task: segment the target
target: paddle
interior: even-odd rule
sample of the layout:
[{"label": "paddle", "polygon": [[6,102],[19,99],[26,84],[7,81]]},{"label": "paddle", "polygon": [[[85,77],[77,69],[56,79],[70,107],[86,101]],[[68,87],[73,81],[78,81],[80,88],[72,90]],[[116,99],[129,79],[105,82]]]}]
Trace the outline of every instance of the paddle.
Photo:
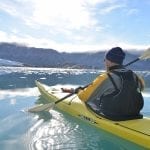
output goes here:
[{"label": "paddle", "polygon": [[145,60],[150,58],[150,48],[148,48],[143,54],[134,60],[123,66],[125,66],[126,67],[132,64],[133,63],[134,63],[140,60]]},{"label": "paddle", "polygon": [[73,95],[75,93],[71,93],[69,94],[64,97],[60,99],[55,102],[46,104],[38,105],[27,110],[30,112],[38,112],[46,110],[50,110],[51,109],[58,103]]},{"label": "paddle", "polygon": [[[57,104],[69,97],[73,95],[74,94],[76,94],[76,92],[72,92],[74,93],[71,93],[60,99],[55,102],[42,105],[39,105],[32,108],[28,109],[29,112],[38,112],[46,110],[50,110],[51,109]],[[131,64],[136,62],[140,60],[145,60],[150,58],[150,48],[146,50],[141,56],[125,65],[124,64],[125,67],[130,65]],[[83,87],[82,88],[82,89],[86,88],[89,84]],[[76,91],[81,87],[79,87],[74,90],[75,91]]]}]

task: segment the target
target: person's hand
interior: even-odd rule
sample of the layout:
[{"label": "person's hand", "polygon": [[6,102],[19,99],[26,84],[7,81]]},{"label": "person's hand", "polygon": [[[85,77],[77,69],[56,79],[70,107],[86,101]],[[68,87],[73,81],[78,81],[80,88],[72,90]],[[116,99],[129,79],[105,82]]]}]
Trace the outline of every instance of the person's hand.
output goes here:
[{"label": "person's hand", "polygon": [[62,92],[69,93],[74,93],[74,89],[72,88],[69,89],[65,88],[61,88]]},{"label": "person's hand", "polygon": [[65,88],[61,88],[62,92],[69,93],[73,93],[77,94],[79,91],[85,89],[83,87],[79,87],[75,89],[71,88],[69,89]]}]

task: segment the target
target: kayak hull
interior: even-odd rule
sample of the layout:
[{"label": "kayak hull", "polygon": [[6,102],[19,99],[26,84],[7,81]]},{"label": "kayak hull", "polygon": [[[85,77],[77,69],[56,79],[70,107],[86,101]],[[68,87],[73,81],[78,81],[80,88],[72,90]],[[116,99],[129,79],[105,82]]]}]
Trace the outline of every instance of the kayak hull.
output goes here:
[{"label": "kayak hull", "polygon": [[[113,121],[109,120],[97,115],[86,107],[85,103],[80,100],[76,95],[74,95],[70,97],[57,104],[56,107],[61,110],[66,112],[71,115],[76,117],[89,123],[97,127],[113,134],[127,140],[132,142],[143,147],[150,149],[150,118],[143,117],[145,118],[141,119],[138,119],[126,121]],[[42,96],[49,102],[54,102],[66,96],[66,93],[59,92],[55,92],[51,90],[47,90],[45,85],[40,83],[39,81],[36,81],[36,84]]]}]

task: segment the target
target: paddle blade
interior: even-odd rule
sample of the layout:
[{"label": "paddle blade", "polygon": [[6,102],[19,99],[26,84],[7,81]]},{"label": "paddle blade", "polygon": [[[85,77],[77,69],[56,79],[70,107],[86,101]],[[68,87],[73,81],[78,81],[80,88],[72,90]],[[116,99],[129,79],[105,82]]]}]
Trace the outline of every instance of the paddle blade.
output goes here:
[{"label": "paddle blade", "polygon": [[55,103],[49,103],[47,104],[46,104],[42,105],[44,104],[36,106],[29,109],[28,108],[28,112],[34,113],[39,112],[46,110],[48,110],[52,109],[55,105]]},{"label": "paddle blade", "polygon": [[139,58],[139,59],[144,60],[149,59],[150,57],[150,48],[148,48]]}]

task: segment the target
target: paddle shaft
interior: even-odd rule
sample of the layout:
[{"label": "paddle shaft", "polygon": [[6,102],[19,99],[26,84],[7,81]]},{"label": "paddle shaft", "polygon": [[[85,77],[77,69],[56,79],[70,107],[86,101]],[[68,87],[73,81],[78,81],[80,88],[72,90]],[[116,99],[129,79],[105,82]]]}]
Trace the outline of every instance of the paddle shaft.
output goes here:
[{"label": "paddle shaft", "polygon": [[123,66],[126,67],[140,60],[140,58],[138,58],[130,62]]},{"label": "paddle shaft", "polygon": [[[74,92],[72,93],[71,93],[60,99],[55,102],[55,104],[59,103],[65,99],[73,95],[73,94],[77,94]],[[87,85],[81,88],[82,89],[83,89],[89,86],[90,84]],[[79,87],[75,89],[75,92],[78,88],[79,89]]]},{"label": "paddle shaft", "polygon": [[59,103],[65,99],[73,95],[75,93],[71,93],[62,98],[56,101],[55,104]]}]

